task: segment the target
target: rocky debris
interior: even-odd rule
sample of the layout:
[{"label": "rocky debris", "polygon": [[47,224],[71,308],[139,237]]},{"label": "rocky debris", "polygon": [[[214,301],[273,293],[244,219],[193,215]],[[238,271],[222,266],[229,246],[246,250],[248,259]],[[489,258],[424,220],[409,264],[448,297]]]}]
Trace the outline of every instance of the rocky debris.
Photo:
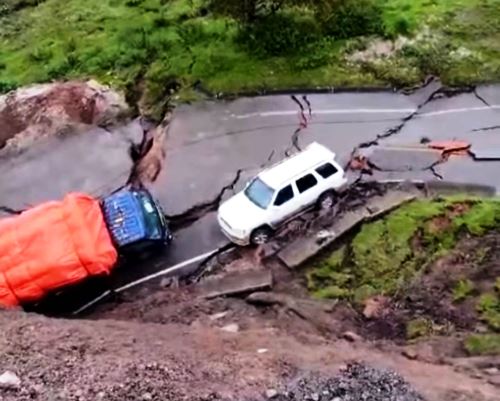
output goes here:
[{"label": "rocky debris", "polygon": [[416,360],[418,357],[418,353],[413,349],[409,348],[405,348],[402,352],[402,355],[408,359],[411,360]]},{"label": "rocky debris", "polygon": [[253,270],[238,271],[225,274],[219,277],[215,276],[200,283],[198,286],[202,296],[208,299],[217,297],[251,293],[257,291],[261,291],[271,289],[273,284],[273,279],[272,272],[267,269],[251,269]]},{"label": "rocky debris", "polygon": [[21,381],[19,377],[14,373],[10,371],[6,371],[1,375],[0,376],[0,388],[7,389],[13,389],[17,388],[21,385]]},{"label": "rocky debris", "polygon": [[409,384],[397,374],[389,370],[377,369],[357,363],[352,363],[342,370],[334,378],[328,378],[312,376],[301,379],[289,388],[286,394],[282,394],[274,399],[281,401],[358,401],[422,401],[425,399],[409,386]]},{"label": "rocky debris", "polygon": [[357,342],[362,340],[362,337],[359,335],[351,331],[347,331],[342,334],[342,338],[350,342]]},{"label": "rocky debris", "polygon": [[267,391],[266,389],[265,395],[267,399],[271,399],[275,398],[278,394],[278,391],[274,389],[268,389]]},{"label": "rocky debris", "polygon": [[84,129],[91,125],[105,126],[113,123],[128,113],[129,109],[122,95],[94,81],[70,81],[36,85],[16,90],[0,97],[0,125],[2,129],[0,133],[0,148],[19,150],[24,149],[39,138],[76,132],[80,129]]},{"label": "rocky debris", "polygon": [[239,332],[240,329],[238,324],[234,323],[230,324],[229,324],[221,328],[221,330],[231,333],[235,333]]},{"label": "rocky debris", "polygon": [[364,305],[363,314],[365,318],[369,319],[382,317],[384,311],[387,307],[389,302],[389,298],[382,296],[375,296],[370,298],[369,298],[364,301]]}]

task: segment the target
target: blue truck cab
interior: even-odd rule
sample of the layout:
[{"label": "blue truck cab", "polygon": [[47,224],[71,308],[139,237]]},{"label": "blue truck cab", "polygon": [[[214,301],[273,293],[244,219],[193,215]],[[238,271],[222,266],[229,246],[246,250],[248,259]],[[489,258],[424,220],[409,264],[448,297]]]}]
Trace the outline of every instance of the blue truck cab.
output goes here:
[{"label": "blue truck cab", "polygon": [[159,205],[147,190],[124,189],[102,199],[101,206],[108,229],[115,244],[120,253],[127,254],[144,252],[156,247],[168,244],[172,238],[165,216]]}]

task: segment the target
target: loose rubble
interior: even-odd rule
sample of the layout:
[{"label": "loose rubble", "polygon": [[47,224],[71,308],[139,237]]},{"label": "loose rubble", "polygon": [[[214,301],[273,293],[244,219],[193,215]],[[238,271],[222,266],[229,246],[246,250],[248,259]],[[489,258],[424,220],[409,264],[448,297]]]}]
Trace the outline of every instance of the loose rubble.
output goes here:
[{"label": "loose rubble", "polygon": [[389,370],[385,370],[377,369],[357,363],[354,363],[349,365],[336,376],[332,378],[310,377],[301,379],[286,392],[286,394],[281,394],[274,399],[280,401],[368,401],[424,401],[425,399],[409,386],[410,385],[397,374]]}]

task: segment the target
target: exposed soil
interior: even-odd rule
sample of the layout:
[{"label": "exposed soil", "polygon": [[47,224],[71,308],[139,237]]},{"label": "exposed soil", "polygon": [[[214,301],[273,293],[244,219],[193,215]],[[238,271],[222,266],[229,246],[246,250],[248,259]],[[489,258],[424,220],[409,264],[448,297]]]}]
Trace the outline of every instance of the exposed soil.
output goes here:
[{"label": "exposed soil", "polygon": [[500,277],[500,233],[493,232],[479,238],[468,236],[459,241],[454,251],[435,261],[424,274],[414,280],[404,292],[391,299],[384,308],[383,312],[369,320],[364,324],[365,334],[370,338],[387,338],[402,342],[406,341],[407,335],[406,331],[408,322],[417,318],[425,318],[433,322],[433,334],[449,334],[453,332],[473,331],[483,326],[479,320],[475,305],[478,298],[472,295],[459,302],[455,301],[452,295],[454,287],[459,280],[468,279],[475,283],[475,294],[487,291],[492,291],[496,277]]},{"label": "exposed soil", "polygon": [[39,138],[76,130],[82,126],[108,124],[127,113],[128,108],[122,96],[93,81],[85,82],[74,81],[39,85],[21,89],[0,97],[0,125],[3,129],[0,133],[0,149],[8,145],[17,150],[26,148],[30,143]]},{"label": "exposed soil", "polygon": [[[251,305],[242,300],[227,299],[203,300],[193,298],[187,290],[162,290],[139,301],[125,303],[112,310],[101,310],[96,316],[101,320],[60,320],[14,312],[0,313],[2,329],[0,336],[0,371],[10,370],[19,376],[22,385],[18,388],[0,391],[3,400],[164,400],[227,400],[263,399],[270,388],[282,392],[298,378],[313,372],[330,377],[352,360],[361,361],[370,366],[395,370],[428,400],[443,401],[459,400],[453,394],[461,394],[471,400],[494,401],[498,390],[484,380],[471,378],[471,373],[455,371],[451,366],[429,364],[404,358],[397,347],[378,348],[362,339],[353,342],[322,334],[314,324],[293,312],[279,307],[262,308]],[[238,327],[236,332],[227,332],[225,328],[236,323]],[[381,401],[387,398],[367,398]]]}]

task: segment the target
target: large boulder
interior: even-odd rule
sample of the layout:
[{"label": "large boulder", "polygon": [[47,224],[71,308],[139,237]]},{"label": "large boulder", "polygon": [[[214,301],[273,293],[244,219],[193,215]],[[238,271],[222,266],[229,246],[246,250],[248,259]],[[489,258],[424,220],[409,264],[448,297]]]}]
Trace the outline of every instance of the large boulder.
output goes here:
[{"label": "large boulder", "polygon": [[74,133],[94,125],[109,125],[128,114],[129,108],[125,100],[124,96],[94,81],[72,81],[36,85],[16,90],[0,97],[0,148],[21,149],[28,147],[31,143],[39,138],[67,133]]}]

